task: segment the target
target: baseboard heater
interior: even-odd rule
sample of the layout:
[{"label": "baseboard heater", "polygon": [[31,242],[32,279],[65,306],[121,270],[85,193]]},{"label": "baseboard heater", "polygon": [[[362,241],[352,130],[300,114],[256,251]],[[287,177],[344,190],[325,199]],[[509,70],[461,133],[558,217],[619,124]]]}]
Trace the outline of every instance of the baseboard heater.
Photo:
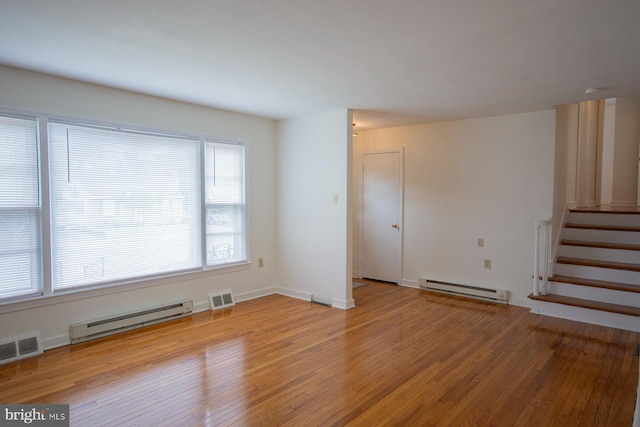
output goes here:
[{"label": "baseboard heater", "polygon": [[70,324],[70,333],[71,343],[77,343],[149,325],[185,316],[191,314],[193,309],[193,302],[188,300],[178,302],[142,310],[94,320],[89,322]]},{"label": "baseboard heater", "polygon": [[506,304],[508,301],[508,292],[505,290],[486,288],[433,280],[426,278],[419,278],[419,284],[420,288],[431,291],[461,296]]}]

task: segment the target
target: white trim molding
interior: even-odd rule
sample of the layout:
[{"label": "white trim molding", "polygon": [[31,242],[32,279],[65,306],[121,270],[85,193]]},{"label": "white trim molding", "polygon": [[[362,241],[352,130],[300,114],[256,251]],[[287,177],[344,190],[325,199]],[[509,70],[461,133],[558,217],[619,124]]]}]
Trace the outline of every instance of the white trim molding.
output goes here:
[{"label": "white trim molding", "polygon": [[296,290],[280,287],[276,287],[276,293],[280,295],[287,296],[293,298],[300,299],[306,301],[312,301],[312,293]]},{"label": "white trim molding", "polygon": [[352,298],[348,300],[344,300],[336,298],[334,298],[333,297],[331,307],[336,308],[344,310],[348,310],[355,307],[355,302],[353,298]]}]

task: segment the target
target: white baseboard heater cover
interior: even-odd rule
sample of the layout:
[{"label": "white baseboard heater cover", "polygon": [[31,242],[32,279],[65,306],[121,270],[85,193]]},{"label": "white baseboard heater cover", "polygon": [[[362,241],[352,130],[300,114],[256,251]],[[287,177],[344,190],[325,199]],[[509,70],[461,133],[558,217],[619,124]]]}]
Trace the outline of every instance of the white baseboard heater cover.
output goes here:
[{"label": "white baseboard heater cover", "polygon": [[508,303],[508,291],[499,289],[486,288],[468,285],[457,284],[429,279],[427,278],[419,278],[419,284],[420,288],[431,291],[456,295],[494,302],[503,303]]},{"label": "white baseboard heater cover", "polygon": [[141,310],[136,312],[132,312],[70,325],[70,333],[71,343],[76,343],[113,334],[173,319],[186,316],[192,313],[194,303],[190,300],[186,300],[178,302]]}]

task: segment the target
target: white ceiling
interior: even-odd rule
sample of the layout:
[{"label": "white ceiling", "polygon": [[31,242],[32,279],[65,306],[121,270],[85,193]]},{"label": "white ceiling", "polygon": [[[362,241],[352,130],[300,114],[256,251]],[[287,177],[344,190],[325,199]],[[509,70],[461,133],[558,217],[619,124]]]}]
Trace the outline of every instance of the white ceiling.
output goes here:
[{"label": "white ceiling", "polygon": [[[640,0],[48,0],[0,0],[0,63],[85,81],[277,119],[351,107],[360,129],[541,110],[557,105],[588,99],[640,94]],[[603,88],[597,95],[584,95],[585,88]]]}]

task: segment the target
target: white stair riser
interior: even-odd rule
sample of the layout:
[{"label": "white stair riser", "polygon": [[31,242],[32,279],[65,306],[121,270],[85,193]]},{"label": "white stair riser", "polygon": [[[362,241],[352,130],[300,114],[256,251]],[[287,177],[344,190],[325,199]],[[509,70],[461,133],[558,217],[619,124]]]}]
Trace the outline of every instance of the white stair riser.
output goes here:
[{"label": "white stair riser", "polygon": [[584,286],[559,282],[550,282],[550,293],[564,296],[603,302],[622,305],[636,307],[640,307],[640,293],[629,292],[588,286]]},{"label": "white stair riser", "polygon": [[633,316],[596,310],[588,309],[543,301],[531,300],[531,312],[544,315],[587,323],[599,325],[632,331],[640,332],[640,321],[637,316]]},{"label": "white stair riser", "polygon": [[560,245],[558,248],[558,256],[595,260],[606,261],[629,263],[640,264],[640,251],[615,249],[600,248],[566,245]]},{"label": "white stair riser", "polygon": [[633,226],[640,227],[640,214],[622,214],[600,213],[571,212],[569,216],[569,223],[584,224],[608,225],[625,226]]},{"label": "white stair riser", "polygon": [[640,245],[640,232],[619,231],[601,230],[586,229],[564,228],[563,233],[563,238],[569,240],[574,240],[595,242],[619,243],[624,244],[633,244]]},{"label": "white stair riser", "polygon": [[640,284],[640,272],[624,270],[577,265],[556,263],[554,270],[554,274],[558,275],[597,280],[631,284]]}]

